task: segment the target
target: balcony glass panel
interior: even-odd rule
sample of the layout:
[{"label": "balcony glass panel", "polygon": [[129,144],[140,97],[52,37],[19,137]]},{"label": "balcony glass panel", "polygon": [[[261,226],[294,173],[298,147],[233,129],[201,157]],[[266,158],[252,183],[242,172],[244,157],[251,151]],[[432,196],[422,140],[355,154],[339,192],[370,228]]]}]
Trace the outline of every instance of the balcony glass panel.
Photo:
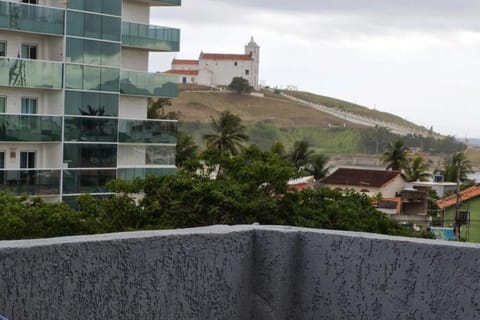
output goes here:
[{"label": "balcony glass panel", "polygon": [[160,97],[173,98],[178,96],[178,76],[159,73],[150,73],[120,70],[120,93],[126,95],[130,95],[152,97]]},{"label": "balcony glass panel", "polygon": [[64,170],[63,175],[63,192],[66,194],[93,193],[107,193],[110,191],[106,188],[106,184],[110,181],[116,179],[116,169],[105,169],[103,170]]},{"label": "balcony glass panel", "polygon": [[128,181],[132,181],[136,178],[140,178],[142,179],[148,176],[160,176],[171,175],[176,173],[176,168],[118,168],[118,178]]},{"label": "balcony glass panel", "polygon": [[87,11],[106,14],[120,16],[122,8],[122,0],[110,0],[106,1],[90,0],[72,0],[68,2],[68,9],[74,9],[83,11]]},{"label": "balcony glass panel", "polygon": [[61,142],[62,122],[61,117],[36,115],[18,115],[0,114],[0,141],[36,142]]},{"label": "balcony glass panel", "polygon": [[64,131],[65,141],[77,141],[100,142],[117,142],[117,132],[118,120],[114,119],[91,117],[65,117],[64,123]]},{"label": "balcony glass panel", "polygon": [[66,89],[89,90],[97,91],[118,92],[119,90],[119,74],[120,70],[116,68],[99,67],[93,66],[74,65],[66,64]]},{"label": "balcony glass panel", "polygon": [[119,167],[125,166],[126,167],[140,167],[160,165],[175,165],[175,159],[176,147],[174,146],[141,145],[119,145],[118,162]]},{"label": "balcony glass panel", "polygon": [[64,10],[55,8],[43,7],[42,6],[26,4],[15,2],[0,1],[0,28],[47,34],[63,35],[64,31]]},{"label": "balcony glass panel", "polygon": [[169,5],[180,6],[182,2],[180,1],[182,0],[148,0],[142,2],[148,2],[153,5]]},{"label": "balcony glass panel", "polygon": [[63,73],[63,68],[62,63],[58,63],[45,61],[0,57],[0,86],[28,87],[33,88],[63,89],[63,81],[62,77]]},{"label": "balcony glass panel", "polygon": [[121,19],[118,17],[106,16],[73,11],[67,11],[67,35],[104,40],[121,42]]},{"label": "balcony glass panel", "polygon": [[65,94],[65,114],[72,115],[92,116],[101,117],[114,117],[118,116],[119,95],[115,94],[92,92],[66,91]]},{"label": "balcony glass panel", "polygon": [[119,142],[128,143],[155,143],[176,144],[177,122],[144,120],[133,120],[119,119]]},{"label": "balcony glass panel", "polygon": [[117,163],[117,145],[103,144],[78,144],[75,143],[71,144],[64,144],[64,164],[70,168],[97,168],[116,167]]},{"label": "balcony glass panel", "polygon": [[60,194],[60,170],[29,170],[25,169],[19,170],[4,170],[0,169],[0,191],[5,191],[20,195],[20,194],[37,195],[55,195]]},{"label": "balcony glass panel", "polygon": [[120,52],[121,48],[119,43],[106,42],[102,41],[68,37],[66,44],[66,57],[68,62],[81,64],[109,66],[116,67],[120,67]]},{"label": "balcony glass panel", "polygon": [[180,30],[178,29],[141,24],[126,22],[122,22],[122,44],[125,46],[140,48],[145,48],[150,50],[165,51],[179,51],[180,34]]}]

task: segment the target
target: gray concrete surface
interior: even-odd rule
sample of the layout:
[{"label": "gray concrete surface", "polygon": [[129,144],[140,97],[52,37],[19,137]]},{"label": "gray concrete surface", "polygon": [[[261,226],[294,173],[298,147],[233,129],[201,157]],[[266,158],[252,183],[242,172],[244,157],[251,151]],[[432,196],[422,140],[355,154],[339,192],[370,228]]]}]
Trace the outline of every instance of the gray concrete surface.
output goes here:
[{"label": "gray concrete surface", "polygon": [[214,226],[184,230],[143,232],[37,240],[0,242],[0,313],[11,320],[98,319],[276,319],[478,319],[480,315],[480,246],[476,245],[428,240],[410,239],[369,234],[284,227],[254,226]]}]

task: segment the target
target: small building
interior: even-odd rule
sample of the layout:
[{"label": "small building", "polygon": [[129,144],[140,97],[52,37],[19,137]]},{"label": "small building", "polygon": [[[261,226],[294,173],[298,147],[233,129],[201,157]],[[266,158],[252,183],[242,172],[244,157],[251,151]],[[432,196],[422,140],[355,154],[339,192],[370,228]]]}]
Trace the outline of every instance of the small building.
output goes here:
[{"label": "small building", "polygon": [[321,185],[334,189],[352,189],[366,194],[373,197],[381,193],[383,197],[390,198],[396,197],[398,193],[403,190],[406,182],[405,176],[399,171],[376,170],[372,169],[346,168],[338,168],[336,171],[320,181]]},{"label": "small building", "polygon": [[449,194],[455,192],[456,190],[457,184],[454,182],[441,182],[427,181],[423,182],[421,181],[418,181],[414,182],[407,183],[407,188],[412,188],[423,191],[433,190],[436,192],[437,196],[441,198],[445,196],[445,194]]},{"label": "small building", "polygon": [[248,80],[251,86],[258,90],[259,86],[259,68],[260,48],[253,39],[253,36],[250,41],[245,47],[244,53],[239,54],[225,53],[200,53],[198,60],[173,59],[170,70],[166,71],[166,73],[179,76],[178,82],[184,84],[195,84],[209,86],[228,86],[234,77],[241,77]]}]

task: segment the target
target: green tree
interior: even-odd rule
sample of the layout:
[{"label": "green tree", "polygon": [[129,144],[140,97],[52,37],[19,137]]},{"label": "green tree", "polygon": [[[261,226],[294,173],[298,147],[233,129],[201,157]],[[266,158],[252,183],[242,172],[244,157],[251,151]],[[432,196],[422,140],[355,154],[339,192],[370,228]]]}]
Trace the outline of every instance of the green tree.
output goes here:
[{"label": "green tree", "polygon": [[404,173],[408,181],[412,182],[417,181],[428,181],[431,176],[432,175],[428,172],[429,168],[429,164],[425,162],[424,158],[420,156],[416,156],[416,157],[408,159],[406,164],[404,167]]},{"label": "green tree", "polygon": [[331,168],[328,165],[329,157],[326,156],[322,154],[318,154],[313,156],[311,162],[306,165],[305,170],[313,175],[316,180],[318,180],[327,176]]},{"label": "green tree", "polygon": [[300,141],[296,141],[294,144],[293,148],[290,153],[289,159],[298,170],[302,167],[303,167],[309,163],[314,153],[314,151],[310,149],[310,145],[306,140],[302,140]]},{"label": "green tree", "polygon": [[199,148],[194,141],[193,137],[178,130],[177,135],[176,156],[175,163],[177,167],[181,167],[186,160],[195,158]]},{"label": "green tree", "polygon": [[384,153],[382,158],[387,170],[389,169],[394,170],[401,170],[405,166],[407,159],[407,149],[402,140],[398,140],[387,145],[387,149]]},{"label": "green tree", "polygon": [[444,176],[445,181],[453,182],[457,181],[458,172],[460,171],[460,181],[464,182],[468,180],[467,175],[473,172],[472,167],[470,161],[466,157],[465,152],[455,152],[451,157],[445,161],[446,164],[442,172]]},{"label": "green tree", "polygon": [[238,154],[243,147],[243,144],[249,139],[245,132],[246,129],[242,122],[241,118],[237,115],[232,114],[230,111],[223,111],[218,119],[211,118],[211,126],[214,132],[210,134],[206,134],[202,137],[206,142],[207,148],[214,148],[219,150],[222,152],[226,152],[232,155]]},{"label": "green tree", "polygon": [[254,89],[250,85],[248,80],[241,77],[234,77],[231,82],[228,86],[228,88],[238,93],[239,94],[249,93]]},{"label": "green tree", "polygon": [[276,154],[282,158],[286,158],[287,156],[286,149],[283,143],[279,142],[275,142],[271,147],[269,151],[275,154]]},{"label": "green tree", "polygon": [[171,99],[167,98],[158,98],[156,101],[152,98],[148,98],[148,102],[147,117],[149,119],[161,119],[178,120],[182,112],[178,111],[177,112],[173,111],[166,112],[166,108],[172,105]]}]

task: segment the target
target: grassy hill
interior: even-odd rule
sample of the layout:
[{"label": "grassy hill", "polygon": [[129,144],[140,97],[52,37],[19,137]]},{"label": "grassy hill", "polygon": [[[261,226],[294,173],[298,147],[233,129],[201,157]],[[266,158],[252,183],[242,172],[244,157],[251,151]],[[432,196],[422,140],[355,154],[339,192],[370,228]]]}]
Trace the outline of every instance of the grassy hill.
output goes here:
[{"label": "grassy hill", "polygon": [[[196,88],[188,88],[192,91],[181,91],[178,98],[172,100],[172,106],[167,110],[181,112],[180,121],[181,119],[180,129],[194,136],[198,144],[203,146],[202,135],[210,131],[209,122],[212,117],[217,117],[222,111],[227,110],[239,115],[247,126],[251,142],[266,150],[274,143],[280,141],[289,149],[295,141],[306,139],[318,151],[329,154],[354,154],[359,152],[360,137],[359,130],[365,128],[360,125],[350,123],[279,95],[267,90],[262,91],[264,97],[237,94],[223,91],[203,91]],[[375,118],[410,126],[416,126],[398,117],[385,113],[380,112],[340,100],[301,92],[293,92],[299,97],[336,108],[343,108],[352,112]]]}]

